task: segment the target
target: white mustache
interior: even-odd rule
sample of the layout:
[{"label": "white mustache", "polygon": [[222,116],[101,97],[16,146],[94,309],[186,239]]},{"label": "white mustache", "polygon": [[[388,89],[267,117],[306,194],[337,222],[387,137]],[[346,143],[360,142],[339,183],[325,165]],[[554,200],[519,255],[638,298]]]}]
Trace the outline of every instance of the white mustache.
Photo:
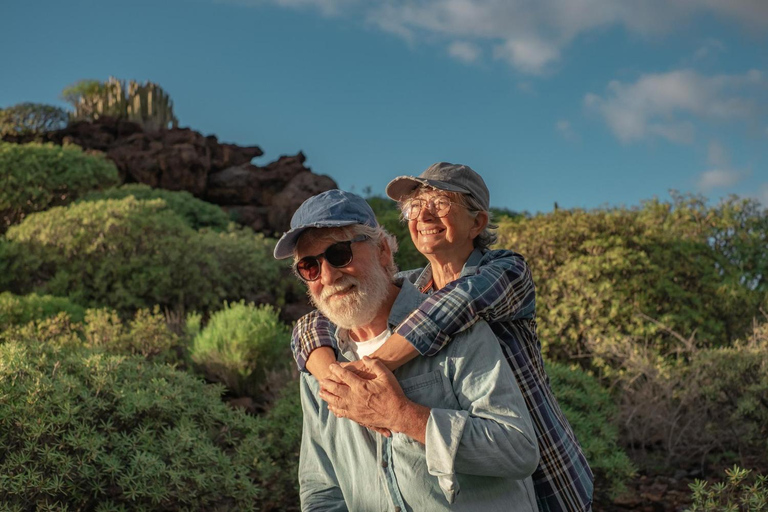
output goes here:
[{"label": "white mustache", "polygon": [[353,286],[359,286],[359,281],[355,277],[347,275],[339,282],[334,285],[324,286],[320,294],[319,298],[322,300],[326,300],[336,293],[344,291]]}]

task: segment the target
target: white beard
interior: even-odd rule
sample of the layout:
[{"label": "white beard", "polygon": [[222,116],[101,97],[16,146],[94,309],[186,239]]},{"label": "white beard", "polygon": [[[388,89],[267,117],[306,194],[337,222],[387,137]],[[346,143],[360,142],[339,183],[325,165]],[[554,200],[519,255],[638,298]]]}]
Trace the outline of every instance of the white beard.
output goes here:
[{"label": "white beard", "polygon": [[[319,311],[337,326],[346,329],[351,329],[367,325],[374,319],[388,296],[391,280],[384,268],[375,264],[368,273],[367,271],[360,279],[345,274],[336,284],[329,286],[324,286],[319,296],[310,293],[310,298]],[[355,287],[343,296],[331,298],[329,297],[335,293],[346,290],[353,286]]]}]

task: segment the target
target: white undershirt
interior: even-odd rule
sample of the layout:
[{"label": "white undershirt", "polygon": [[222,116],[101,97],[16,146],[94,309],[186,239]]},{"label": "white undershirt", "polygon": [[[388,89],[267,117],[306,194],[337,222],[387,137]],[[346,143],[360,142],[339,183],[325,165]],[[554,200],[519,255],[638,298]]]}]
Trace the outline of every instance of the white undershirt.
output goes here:
[{"label": "white undershirt", "polygon": [[344,329],[339,329],[338,337],[342,345],[342,349],[352,352],[358,359],[362,359],[365,356],[369,356],[385,343],[392,333],[390,329],[388,328],[375,337],[368,340],[356,342],[352,340],[349,335],[349,331]]}]

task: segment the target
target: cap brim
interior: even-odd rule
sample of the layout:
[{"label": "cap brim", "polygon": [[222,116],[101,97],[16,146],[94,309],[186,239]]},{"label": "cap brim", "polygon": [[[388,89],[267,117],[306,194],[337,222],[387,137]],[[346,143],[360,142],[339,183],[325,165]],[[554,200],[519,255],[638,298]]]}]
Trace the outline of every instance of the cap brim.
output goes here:
[{"label": "cap brim", "polygon": [[277,243],[274,250],[274,255],[275,259],[285,259],[293,256],[293,252],[301,235],[308,229],[313,228],[326,228],[341,227],[360,223],[355,220],[333,221],[329,220],[327,221],[319,222],[294,228],[284,233]]},{"label": "cap brim", "polygon": [[427,185],[435,188],[441,190],[466,194],[470,194],[469,190],[446,182],[409,176],[401,176],[392,180],[386,187],[386,193],[392,200],[399,201],[404,197],[417,188],[423,185]]}]

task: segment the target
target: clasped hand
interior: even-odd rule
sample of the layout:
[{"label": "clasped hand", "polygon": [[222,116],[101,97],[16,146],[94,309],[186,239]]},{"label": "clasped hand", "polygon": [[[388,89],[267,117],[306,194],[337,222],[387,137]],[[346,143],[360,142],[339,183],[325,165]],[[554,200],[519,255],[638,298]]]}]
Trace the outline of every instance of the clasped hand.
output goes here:
[{"label": "clasped hand", "polygon": [[341,365],[337,363],[329,366],[330,376],[320,381],[321,388],[320,397],[327,402],[329,410],[338,417],[344,417],[388,437],[392,431],[398,432],[397,419],[408,401],[392,372],[379,360],[365,357],[361,360]]}]

